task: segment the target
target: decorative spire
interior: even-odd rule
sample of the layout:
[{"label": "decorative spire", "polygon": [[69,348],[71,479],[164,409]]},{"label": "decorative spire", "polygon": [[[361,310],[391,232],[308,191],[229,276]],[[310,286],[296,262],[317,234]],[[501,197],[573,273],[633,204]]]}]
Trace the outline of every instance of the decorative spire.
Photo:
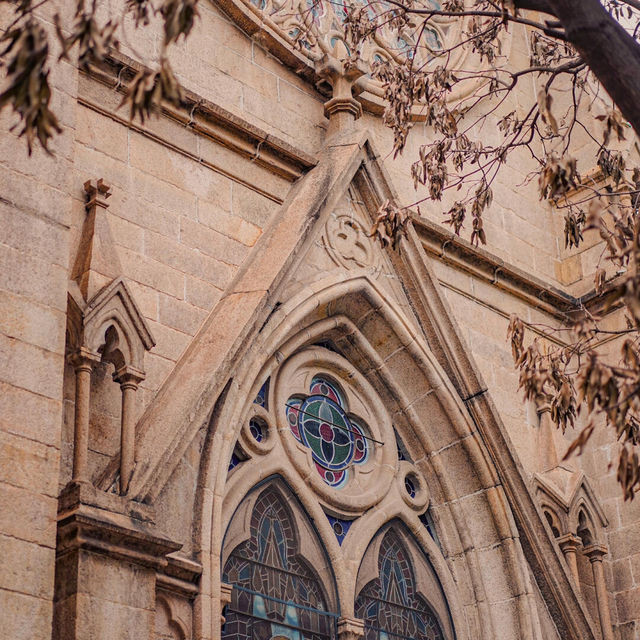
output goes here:
[{"label": "decorative spire", "polygon": [[367,72],[366,66],[359,60],[355,62],[349,59],[338,60],[332,56],[325,54],[321,60],[317,63],[316,70],[319,76],[325,79],[331,85],[333,95],[331,99],[324,104],[325,116],[330,120],[328,136],[351,126],[362,114],[362,108],[360,102],[354,97],[362,91],[360,80]]},{"label": "decorative spire", "polygon": [[88,181],[83,185],[87,200],[85,206],[87,215],[83,227],[77,255],[72,274],[72,280],[76,281],[85,300],[88,301],[105,286],[121,275],[122,271],[121,265],[114,248],[114,244],[106,213],[108,206],[107,200],[111,195],[110,187],[101,179],[94,181]]}]

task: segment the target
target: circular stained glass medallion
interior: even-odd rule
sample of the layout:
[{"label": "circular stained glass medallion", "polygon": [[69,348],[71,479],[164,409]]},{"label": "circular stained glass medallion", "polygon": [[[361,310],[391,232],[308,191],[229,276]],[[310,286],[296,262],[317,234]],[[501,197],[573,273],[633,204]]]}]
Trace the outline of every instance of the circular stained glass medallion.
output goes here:
[{"label": "circular stained glass medallion", "polygon": [[409,476],[407,476],[404,481],[405,489],[407,493],[411,498],[415,498],[417,492],[414,480]]},{"label": "circular stained glass medallion", "polygon": [[368,456],[368,445],[362,428],[350,419],[345,410],[346,405],[343,395],[336,385],[322,376],[316,376],[311,380],[310,393],[306,398],[292,397],[287,403],[287,418],[290,429],[296,439],[311,451],[317,471],[328,485],[338,488],[344,486],[348,478],[348,467],[352,464],[360,464],[366,461]]},{"label": "circular stained glass medallion", "polygon": [[254,418],[250,420],[249,426],[250,432],[253,437],[257,442],[262,442],[265,438],[266,427],[258,420]]}]

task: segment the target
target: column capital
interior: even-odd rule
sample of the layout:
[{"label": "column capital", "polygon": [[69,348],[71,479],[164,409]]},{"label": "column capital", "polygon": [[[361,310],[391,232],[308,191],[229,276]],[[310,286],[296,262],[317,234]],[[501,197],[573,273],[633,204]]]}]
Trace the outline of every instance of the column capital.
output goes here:
[{"label": "column capital", "polygon": [[352,617],[342,617],[338,619],[338,640],[357,640],[364,636],[364,621],[360,619]]},{"label": "column capital", "polygon": [[564,552],[574,552],[578,550],[582,545],[582,540],[577,536],[573,534],[569,533],[559,537],[556,540],[560,548]]},{"label": "column capital", "polygon": [[125,365],[117,369],[113,374],[113,380],[118,383],[124,388],[130,388],[137,389],[139,383],[145,379],[145,373],[138,369],[129,365]]},{"label": "column capital", "polygon": [[583,548],[584,555],[588,557],[591,563],[601,562],[603,557],[608,553],[608,549],[605,545],[599,544],[593,544]]},{"label": "column capital", "polygon": [[68,362],[73,366],[76,371],[81,370],[86,370],[91,371],[94,365],[100,361],[100,355],[91,351],[85,347],[80,347],[68,355],[67,358]]}]

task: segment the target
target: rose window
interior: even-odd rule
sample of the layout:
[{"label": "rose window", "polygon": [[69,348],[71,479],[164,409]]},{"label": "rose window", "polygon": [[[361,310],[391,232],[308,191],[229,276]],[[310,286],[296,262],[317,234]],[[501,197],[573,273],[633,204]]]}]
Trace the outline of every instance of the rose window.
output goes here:
[{"label": "rose window", "polygon": [[304,397],[294,396],[287,401],[287,421],[292,434],[299,442],[310,450],[316,469],[326,484],[335,488],[343,487],[349,478],[349,466],[366,462],[370,453],[364,428],[355,422],[347,413],[347,403],[337,386],[324,376],[315,376],[311,381],[308,395]]}]

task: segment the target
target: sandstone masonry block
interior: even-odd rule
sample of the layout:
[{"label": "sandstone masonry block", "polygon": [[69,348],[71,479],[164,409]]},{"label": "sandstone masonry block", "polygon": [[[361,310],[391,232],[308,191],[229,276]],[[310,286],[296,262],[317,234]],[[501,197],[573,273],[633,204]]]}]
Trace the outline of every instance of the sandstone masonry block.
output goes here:
[{"label": "sandstone masonry block", "polygon": [[61,402],[58,398],[54,399],[48,398],[14,386],[8,382],[0,382],[0,429],[7,432],[16,434],[50,446],[58,446],[58,439],[56,430],[51,427],[59,420],[61,408]]},{"label": "sandstone masonry block", "polygon": [[[0,584],[6,589],[20,593],[46,599],[52,593],[54,578],[54,566],[51,549],[16,538],[0,535],[0,547],[2,551],[3,561],[0,565]],[[5,625],[9,616],[7,610],[0,607],[3,612],[3,629],[6,630]],[[38,624],[34,619],[28,622]],[[30,625],[23,620],[25,627]]]},{"label": "sandstone masonry block", "polygon": [[47,640],[51,637],[52,615],[52,602],[41,598],[0,589],[0,609],[3,613],[2,620],[2,629],[3,637],[12,640]]},{"label": "sandstone masonry block", "polygon": [[0,481],[14,486],[39,492],[45,495],[58,498],[56,473],[57,474],[59,458],[59,449],[0,430]]},{"label": "sandstone masonry block", "polygon": [[28,490],[6,484],[0,482],[0,530],[9,536],[51,548],[55,548],[56,522],[57,500]]}]

